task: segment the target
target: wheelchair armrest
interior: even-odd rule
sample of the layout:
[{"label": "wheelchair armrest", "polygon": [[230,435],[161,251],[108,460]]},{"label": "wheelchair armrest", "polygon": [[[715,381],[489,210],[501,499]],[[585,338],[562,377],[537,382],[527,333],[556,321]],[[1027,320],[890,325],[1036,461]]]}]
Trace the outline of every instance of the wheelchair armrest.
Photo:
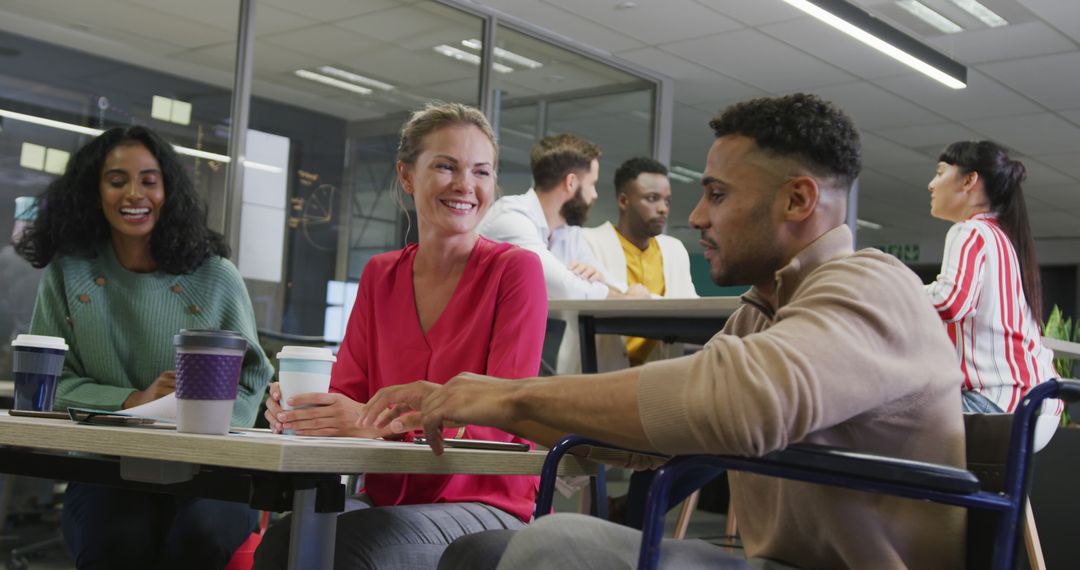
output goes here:
[{"label": "wheelchair armrest", "polygon": [[954,467],[898,458],[875,455],[815,444],[794,444],[785,449],[765,455],[762,459],[780,466],[789,466],[868,479],[907,486],[915,486],[944,493],[963,494],[972,494],[980,491],[980,481],[975,475],[966,470]]}]

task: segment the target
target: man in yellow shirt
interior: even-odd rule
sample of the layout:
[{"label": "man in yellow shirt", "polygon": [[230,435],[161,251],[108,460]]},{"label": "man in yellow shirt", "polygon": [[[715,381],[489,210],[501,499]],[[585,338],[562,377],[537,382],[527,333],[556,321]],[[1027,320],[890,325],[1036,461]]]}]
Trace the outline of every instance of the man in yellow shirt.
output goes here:
[{"label": "man in yellow shirt", "polygon": [[[613,277],[630,285],[639,284],[645,286],[654,297],[694,298],[698,296],[691,281],[688,254],[681,241],[663,234],[670,208],[671,190],[667,168],[657,161],[646,157],[628,159],[616,170],[614,182],[619,213],[617,226],[607,222],[599,227],[582,230],[583,236],[604,269]],[[658,343],[652,340],[628,337],[617,345],[610,339],[598,339],[598,353],[601,371],[644,364]]]}]

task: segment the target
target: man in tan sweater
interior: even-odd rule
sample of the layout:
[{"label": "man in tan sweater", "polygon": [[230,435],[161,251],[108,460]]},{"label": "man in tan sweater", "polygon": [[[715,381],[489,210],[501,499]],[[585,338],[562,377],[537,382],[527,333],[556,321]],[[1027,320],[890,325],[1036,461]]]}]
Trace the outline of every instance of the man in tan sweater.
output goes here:
[{"label": "man in tan sweater", "polygon": [[[871,249],[853,252],[852,235],[844,224],[847,194],[860,169],[860,145],[855,127],[844,113],[813,95],[797,94],[735,104],[710,123],[717,137],[707,155],[702,198],[690,216],[718,285],[753,284],[741,308],[698,354],[605,374],[504,381],[465,373],[444,386],[416,383],[373,397],[368,421],[392,402],[417,410],[429,435],[448,423],[491,425],[548,443],[561,433],[578,433],[628,447],[671,454],[717,453],[758,456],[801,441],[963,467],[964,435],[959,389],[962,379],[951,345],[916,276],[893,257]],[[922,502],[745,474],[731,474],[731,486],[747,556],[802,568],[963,568],[964,510]],[[498,568],[606,568],[633,566],[641,533],[588,517],[558,514],[545,517],[511,539]],[[685,541],[664,546],[662,565],[681,567],[741,566],[710,545]],[[486,538],[481,535],[450,548],[444,563],[457,552],[471,555]],[[432,448],[442,451],[438,436]]]}]

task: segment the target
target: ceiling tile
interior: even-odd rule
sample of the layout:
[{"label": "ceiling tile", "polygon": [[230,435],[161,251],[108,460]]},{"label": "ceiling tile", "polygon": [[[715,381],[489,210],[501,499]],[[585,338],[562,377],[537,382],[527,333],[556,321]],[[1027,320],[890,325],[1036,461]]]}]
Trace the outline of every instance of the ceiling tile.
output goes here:
[{"label": "ceiling tile", "polygon": [[559,6],[571,13],[590,20],[651,45],[676,41],[738,29],[744,26],[691,0],[640,0],[633,9],[615,9],[616,2],[583,2],[579,0],[545,0],[551,4]]},{"label": "ceiling tile", "polygon": [[1046,21],[1052,23],[1055,27],[1071,37],[1075,41],[1080,42],[1080,2],[1057,0],[1023,0],[1023,4],[1030,10]]},{"label": "ceiling tile", "polygon": [[1078,181],[1071,176],[1058,170],[1052,166],[1048,165],[1042,161],[1042,154],[1037,159],[1032,157],[1019,154],[1014,154],[1011,158],[1021,161],[1025,167],[1027,176],[1025,184],[1030,185],[1056,185],[1074,183]]},{"label": "ceiling tile", "polygon": [[980,70],[1008,85],[1032,99],[1054,110],[1074,109],[1080,106],[1080,51],[979,65]]},{"label": "ceiling tile", "polygon": [[295,30],[318,24],[318,20],[277,8],[271,5],[264,5],[260,4],[255,11],[256,21],[256,37]]},{"label": "ceiling tile", "polygon": [[408,6],[395,9],[387,10],[335,22],[335,26],[376,39],[408,47],[419,47],[419,45],[430,48],[445,42],[460,48],[461,40],[482,37],[482,22],[478,19],[440,6],[441,10],[437,11],[422,9],[417,6]]},{"label": "ceiling tile", "polygon": [[875,83],[894,93],[943,115],[952,120],[960,120],[1037,112],[1042,109],[1030,100],[975,70],[969,68],[967,88],[959,90],[950,89],[920,74],[915,73],[907,75],[874,80]]},{"label": "ceiling tile", "polygon": [[993,28],[987,28],[952,34],[945,34],[929,40],[929,43],[947,55],[969,65],[998,60],[1014,59],[1076,50],[1076,46],[1069,39],[1042,22],[1034,21]]},{"label": "ceiling tile", "polygon": [[377,47],[382,43],[374,39],[327,24],[260,37],[262,42],[285,48],[326,61],[361,60],[367,57],[369,50]]},{"label": "ceiling tile", "polygon": [[965,124],[984,136],[1027,155],[1038,155],[1042,153],[1054,153],[1080,151],[1080,128],[1064,120],[1059,116],[1052,113],[1036,113],[1030,114],[972,120]]},{"label": "ceiling tile", "polygon": [[754,30],[745,29],[732,32],[664,45],[663,49],[761,89],[775,93],[781,93],[853,81],[853,77],[845,72],[801,51]]},{"label": "ceiling tile", "polygon": [[[868,47],[854,39],[822,24],[809,22],[805,20],[796,20],[760,27],[761,31],[779,40],[794,46],[848,72],[864,78],[878,78],[909,73],[911,68],[884,54]],[[813,33],[808,33],[808,26],[814,26]]]},{"label": "ceiling tile", "polygon": [[676,101],[692,105],[704,104],[708,106],[714,111],[722,107],[728,102],[766,95],[763,91],[698,64],[690,62],[678,56],[653,47],[648,47],[619,53],[619,57],[669,76],[675,80],[674,90]]},{"label": "ceiling tile", "polygon": [[860,129],[874,129],[917,124],[926,124],[941,120],[940,116],[917,106],[868,82],[859,82],[813,89],[810,91],[834,103],[850,115]]},{"label": "ceiling tile", "polygon": [[480,0],[480,4],[487,5],[510,14],[517,18],[572,39],[580,43],[611,52],[615,52],[645,46],[643,42],[621,33],[599,26],[593,22],[576,16],[556,6],[536,0]]},{"label": "ceiling tile", "polygon": [[933,145],[941,147],[952,142],[962,140],[969,140],[977,138],[975,133],[957,123],[949,122],[938,122],[933,124],[876,130],[875,132],[883,137],[903,145],[913,147],[923,147]]},{"label": "ceiling tile", "polygon": [[1039,154],[1038,160],[1062,172],[1075,178],[1080,179],[1080,152],[1072,152],[1074,153],[1054,154]]},{"label": "ceiling tile", "polygon": [[258,0],[259,5],[256,9],[257,14],[264,4],[295,13],[327,23],[335,22],[339,20],[390,8],[400,6],[401,2],[394,0],[325,0],[311,1],[299,3],[294,0]]},{"label": "ceiling tile", "polygon": [[1080,109],[1076,109],[1078,110],[1065,111],[1058,113],[1075,124],[1080,125]]},{"label": "ceiling tile", "polygon": [[745,0],[698,0],[699,3],[730,18],[750,26],[756,26],[794,19],[807,19],[804,13],[788,5],[777,2],[749,1]]}]

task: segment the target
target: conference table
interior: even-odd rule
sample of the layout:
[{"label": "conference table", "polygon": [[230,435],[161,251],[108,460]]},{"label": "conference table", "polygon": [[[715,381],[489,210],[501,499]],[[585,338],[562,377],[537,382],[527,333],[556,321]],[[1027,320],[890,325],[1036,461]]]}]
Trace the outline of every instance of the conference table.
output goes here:
[{"label": "conference table", "polygon": [[[332,569],[337,514],[344,510],[346,493],[341,474],[372,473],[539,475],[546,453],[542,451],[518,452],[448,448],[442,456],[435,456],[426,445],[355,438],[325,438],[277,435],[264,430],[237,430],[223,436],[178,433],[171,424],[151,426],[113,426],[77,424],[69,420],[15,417],[0,409],[0,472],[5,473],[247,503],[254,509],[282,512],[293,510],[288,569]],[[596,473],[596,463],[570,456],[559,466],[561,475],[590,475]]]},{"label": "conference table", "polygon": [[[549,301],[549,318],[565,320],[568,324],[562,345],[561,352],[568,346],[579,349],[581,371],[587,373],[597,371],[596,334],[613,334],[654,339],[670,343],[678,342],[703,344],[721,330],[728,317],[741,305],[740,297],[726,296],[689,299],[657,298],[653,299],[555,300]],[[560,361],[565,361],[566,355],[560,353]]]}]

